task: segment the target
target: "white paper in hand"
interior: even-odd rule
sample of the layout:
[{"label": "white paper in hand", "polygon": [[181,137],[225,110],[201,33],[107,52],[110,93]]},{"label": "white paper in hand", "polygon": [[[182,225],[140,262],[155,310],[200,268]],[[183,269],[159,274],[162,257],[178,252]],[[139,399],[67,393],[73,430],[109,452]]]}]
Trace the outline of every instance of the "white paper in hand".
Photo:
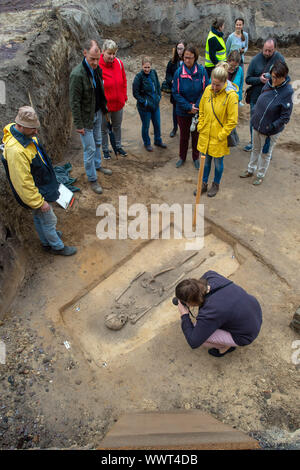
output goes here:
[{"label": "white paper in hand", "polygon": [[59,198],[56,201],[59,205],[65,209],[67,209],[73,197],[73,192],[68,189],[65,185],[61,184],[60,184],[58,189],[60,194]]}]

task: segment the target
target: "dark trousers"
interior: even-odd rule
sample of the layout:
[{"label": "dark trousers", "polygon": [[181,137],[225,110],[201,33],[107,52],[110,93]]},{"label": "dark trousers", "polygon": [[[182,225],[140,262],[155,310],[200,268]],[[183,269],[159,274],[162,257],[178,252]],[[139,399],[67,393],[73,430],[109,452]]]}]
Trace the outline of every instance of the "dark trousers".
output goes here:
[{"label": "dark trousers", "polygon": [[191,122],[194,115],[191,114],[190,116],[177,116],[177,120],[180,130],[180,146],[179,155],[181,160],[185,161],[186,159],[189,143],[190,134],[192,138],[192,157],[194,161],[199,159],[199,152],[197,148],[198,139],[199,135],[197,131],[191,132],[190,131]]},{"label": "dark trousers", "polygon": [[173,128],[176,132],[177,131],[178,125],[177,119],[176,108],[176,103],[173,103]]},{"label": "dark trousers", "polygon": [[215,67],[205,67],[205,69],[208,75],[209,79],[211,78],[211,74],[213,70]]}]

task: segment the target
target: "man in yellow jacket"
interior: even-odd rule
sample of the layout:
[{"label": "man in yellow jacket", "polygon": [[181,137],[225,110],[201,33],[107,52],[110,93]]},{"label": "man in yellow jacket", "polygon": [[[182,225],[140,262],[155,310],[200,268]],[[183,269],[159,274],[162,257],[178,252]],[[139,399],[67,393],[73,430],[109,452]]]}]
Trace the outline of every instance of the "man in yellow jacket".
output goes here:
[{"label": "man in yellow jacket", "polygon": [[15,122],[7,125],[4,129],[4,138],[3,136],[4,150],[2,160],[6,173],[9,182],[14,195],[19,204],[26,208],[33,209],[34,223],[43,247],[47,251],[56,254],[67,256],[75,254],[77,250],[75,247],[69,247],[65,246],[61,239],[61,232],[56,232],[56,227],[57,219],[50,204],[58,199],[59,195],[58,187],[59,187],[51,161],[42,147],[36,135],[40,124],[37,116],[33,108],[29,106],[24,106],[19,109]]},{"label": "man in yellow jacket", "polygon": [[212,185],[207,194],[210,197],[214,197],[218,191],[224,167],[224,155],[230,154],[227,138],[232,131],[237,125],[238,121],[238,87],[234,84],[227,80],[228,63],[221,63],[212,71],[212,83],[205,90],[200,103],[199,110],[199,120],[197,129],[199,133],[198,145],[197,147],[200,152],[206,156],[203,176],[202,193],[207,191],[208,185],[208,181],[212,160],[215,164],[215,173]]}]

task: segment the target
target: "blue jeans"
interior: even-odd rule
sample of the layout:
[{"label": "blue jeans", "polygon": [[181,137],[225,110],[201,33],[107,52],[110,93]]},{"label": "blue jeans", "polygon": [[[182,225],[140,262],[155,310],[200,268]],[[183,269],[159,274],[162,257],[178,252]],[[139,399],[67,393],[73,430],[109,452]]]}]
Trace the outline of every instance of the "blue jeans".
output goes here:
[{"label": "blue jeans", "polygon": [[56,227],[57,219],[51,206],[50,205],[50,210],[46,212],[42,212],[40,208],[33,211],[34,224],[38,234],[41,242],[43,246],[49,246],[55,250],[60,250],[64,248],[64,244],[58,235],[56,231]]},{"label": "blue jeans", "polygon": [[96,168],[101,168],[101,153],[100,149],[102,142],[101,128],[102,120],[102,113],[100,110],[94,115],[93,129],[84,129],[86,134],[80,135],[83,148],[84,166],[89,181],[97,181],[97,177]]},{"label": "blue jeans", "polygon": [[[250,102],[250,130],[251,142],[251,146],[253,146],[253,127],[251,124],[251,119],[253,115],[255,104]],[[264,145],[262,151],[262,153],[267,154],[269,153],[270,145],[270,137],[266,137]]]},{"label": "blue jeans", "polygon": [[162,144],[160,125],[160,110],[158,106],[154,111],[145,111],[138,108],[139,113],[142,121],[142,138],[145,146],[150,146],[151,142],[149,135],[150,120],[152,121],[154,129],[154,144]]},{"label": "blue jeans", "polygon": [[213,157],[209,155],[206,155],[203,177],[203,182],[207,183],[211,169],[212,159],[214,159],[215,168],[214,181],[215,183],[220,184],[221,178],[223,173],[224,165],[223,163],[224,157]]}]

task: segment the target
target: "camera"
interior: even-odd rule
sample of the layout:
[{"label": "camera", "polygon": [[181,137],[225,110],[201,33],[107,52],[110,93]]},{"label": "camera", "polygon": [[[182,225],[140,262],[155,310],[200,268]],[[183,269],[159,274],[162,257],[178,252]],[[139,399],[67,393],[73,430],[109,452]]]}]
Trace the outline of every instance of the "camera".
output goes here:
[{"label": "camera", "polygon": [[194,116],[192,119],[191,125],[190,128],[190,132],[194,132],[196,130],[198,122],[198,116]]},{"label": "camera", "polygon": [[[177,306],[179,301],[177,297],[175,297],[172,299],[172,303]],[[187,308],[189,307],[182,301],[180,301],[183,306]]]},{"label": "camera", "polygon": [[271,78],[271,74],[269,73],[264,73],[264,77],[267,79],[270,79]]}]

